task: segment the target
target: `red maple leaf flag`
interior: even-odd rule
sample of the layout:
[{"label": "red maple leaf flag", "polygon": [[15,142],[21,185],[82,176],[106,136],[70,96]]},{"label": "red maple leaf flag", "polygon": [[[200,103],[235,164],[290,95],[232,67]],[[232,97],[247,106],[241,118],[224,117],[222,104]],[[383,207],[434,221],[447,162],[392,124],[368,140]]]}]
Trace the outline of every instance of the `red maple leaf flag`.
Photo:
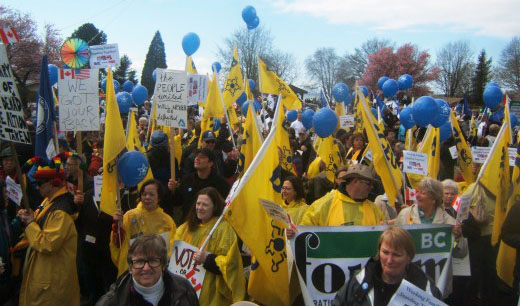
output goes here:
[{"label": "red maple leaf flag", "polygon": [[21,41],[20,40],[18,35],[13,27],[8,27],[4,28],[0,28],[0,36],[4,44],[8,44],[13,43]]}]

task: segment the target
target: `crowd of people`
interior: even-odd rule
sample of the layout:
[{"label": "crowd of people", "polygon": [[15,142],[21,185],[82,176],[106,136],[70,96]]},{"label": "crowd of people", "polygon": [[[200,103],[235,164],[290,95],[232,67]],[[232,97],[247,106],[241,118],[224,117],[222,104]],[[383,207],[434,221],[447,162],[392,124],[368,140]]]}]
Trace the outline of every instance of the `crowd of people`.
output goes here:
[{"label": "crowd of people", "polygon": [[[16,153],[8,142],[1,143],[0,220],[0,305],[180,305],[226,305],[249,299],[246,288],[251,257],[246,246],[226,221],[220,222],[205,247],[193,255],[194,262],[207,269],[199,298],[189,281],[167,270],[175,240],[180,240],[200,248],[221,215],[232,184],[240,174],[240,146],[244,137],[243,116],[238,124],[230,127],[225,117],[220,119],[220,127],[201,132],[200,117],[196,109],[190,109],[188,128],[181,132],[182,157],[176,161],[175,180],[171,174],[169,135],[152,127],[151,103],[146,101],[136,114],[137,130],[154,178],[134,188],[122,188],[120,192],[120,210],[113,216],[104,213],[94,198],[93,176],[102,174],[104,131],[83,132],[82,143],[76,143],[78,136],[70,132],[58,134],[59,154],[51,161],[32,158],[34,147],[16,144]],[[514,289],[503,285],[496,273],[497,248],[490,243],[496,197],[485,189],[472,199],[474,206],[484,207],[486,218],[472,209],[468,219],[461,223],[455,221],[457,212],[453,205],[458,194],[474,195],[473,186],[464,182],[459,169],[447,149],[455,144],[451,138],[441,144],[441,167],[438,178],[423,177],[416,190],[416,200],[394,203],[389,202],[381,181],[371,163],[364,155],[367,144],[367,134],[348,129],[337,129],[333,137],[345,166],[335,169],[334,182],[327,178],[325,164],[318,155],[314,145],[317,135],[303,127],[300,114],[294,122],[284,122],[292,149],[291,171],[281,170],[281,204],[296,226],[362,226],[389,225],[378,240],[377,252],[360,271],[355,272],[337,294],[333,305],[387,305],[403,278],[451,305],[506,305],[518,299],[518,280],[520,273],[516,274]],[[416,248],[410,234],[399,226],[412,224],[443,224],[452,226],[453,240],[452,257],[464,259],[469,253],[471,276],[450,276],[453,289],[442,295],[434,281],[412,262]],[[487,116],[477,118],[480,124],[478,135],[471,134],[470,118],[461,116],[459,121],[466,138],[471,145],[492,146],[501,122],[492,122]],[[395,114],[385,114],[385,137],[398,161],[402,163],[405,137]],[[505,223],[503,240],[514,248],[520,248],[520,229],[514,218],[520,214],[520,201],[516,201]],[[28,206],[19,205],[7,196],[7,177],[24,186]],[[274,115],[273,106],[264,101],[263,109],[257,114],[261,132],[267,136]],[[418,143],[424,135],[425,128],[418,128],[413,135]],[[287,229],[287,239],[294,238],[295,229]],[[34,127],[29,110],[26,117],[30,128]],[[22,172],[17,172],[16,157],[22,166]],[[292,303],[299,305],[304,302],[299,296]],[[517,130],[512,144],[518,146]],[[480,164],[474,163],[477,174]]]}]

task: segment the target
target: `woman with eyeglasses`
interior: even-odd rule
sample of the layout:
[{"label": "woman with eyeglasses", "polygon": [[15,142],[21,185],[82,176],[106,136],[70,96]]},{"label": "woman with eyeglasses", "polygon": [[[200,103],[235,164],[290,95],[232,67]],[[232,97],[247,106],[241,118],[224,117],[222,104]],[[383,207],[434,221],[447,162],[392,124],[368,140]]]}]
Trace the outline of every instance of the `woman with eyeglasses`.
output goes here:
[{"label": "woman with eyeglasses", "polygon": [[179,305],[181,306],[194,305],[199,305],[196,294],[189,281],[182,277],[173,274],[167,270],[168,260],[168,254],[166,242],[160,235],[154,234],[145,234],[135,239],[130,247],[127,257],[128,269],[115,283],[111,285],[110,289],[96,304],[96,306],[150,305],[159,306]]},{"label": "woman with eyeglasses", "polygon": [[281,193],[283,201],[282,206],[289,215],[293,223],[297,225],[301,220],[305,211],[308,206],[305,200],[305,196],[304,192],[303,185],[300,179],[294,176],[288,176],[284,181],[282,187]]},{"label": "woman with eyeglasses", "polygon": [[[228,305],[243,300],[245,296],[245,278],[243,272],[243,267],[236,234],[228,223],[223,220],[216,228],[204,249],[194,253],[193,257],[196,264],[202,265],[206,270],[202,288],[199,298],[201,305]],[[183,241],[196,247],[201,248],[208,235],[216,223],[224,208],[224,201],[217,190],[212,187],[206,187],[198,192],[194,203],[191,207],[187,217],[187,221],[178,228],[175,239]]]},{"label": "woman with eyeglasses", "polygon": [[142,184],[140,191],[140,201],[136,208],[129,210],[122,217],[121,212],[117,212],[113,217],[114,221],[110,243],[110,249],[113,262],[118,269],[118,277],[122,275],[128,268],[127,256],[128,250],[131,245],[136,238],[144,234],[160,234],[168,244],[168,256],[171,256],[176,229],[176,225],[171,217],[162,210],[159,206],[159,201],[163,200],[165,194],[163,185],[158,180],[152,179]]}]

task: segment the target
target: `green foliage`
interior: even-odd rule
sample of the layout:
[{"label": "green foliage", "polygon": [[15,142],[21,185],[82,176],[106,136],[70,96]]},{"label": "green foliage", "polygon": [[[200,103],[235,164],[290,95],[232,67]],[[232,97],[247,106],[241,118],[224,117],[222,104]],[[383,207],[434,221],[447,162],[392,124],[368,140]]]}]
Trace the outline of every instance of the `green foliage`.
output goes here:
[{"label": "green foliage", "polygon": [[472,81],[472,91],[470,103],[473,105],[480,107],[484,105],[483,98],[483,93],[485,86],[491,79],[491,68],[492,60],[491,58],[487,59],[485,50],[484,49],[479,53],[478,61]]},{"label": "green foliage", "polygon": [[71,34],[70,38],[79,38],[87,42],[89,46],[94,45],[101,45],[107,43],[107,35],[102,31],[97,28],[91,23],[85,23],[79,27]]},{"label": "green foliage", "polygon": [[154,36],[152,40],[147,54],[142,72],[141,79],[141,84],[146,87],[150,96],[154,93],[154,81],[152,75],[154,69],[159,68],[167,68],[166,62],[165,47],[163,42],[159,31],[157,31]]},{"label": "green foliage", "polygon": [[135,76],[135,72],[131,67],[132,63],[128,56],[125,53],[120,59],[120,65],[114,71],[113,75],[114,79],[118,81],[121,85],[122,84],[127,80],[133,81],[134,85],[137,83]]}]

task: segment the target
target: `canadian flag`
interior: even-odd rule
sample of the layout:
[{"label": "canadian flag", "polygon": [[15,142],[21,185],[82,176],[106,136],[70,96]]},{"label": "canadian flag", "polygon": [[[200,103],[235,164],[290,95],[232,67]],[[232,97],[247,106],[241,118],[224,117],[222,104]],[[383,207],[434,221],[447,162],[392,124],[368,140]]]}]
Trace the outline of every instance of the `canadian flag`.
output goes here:
[{"label": "canadian flag", "polygon": [[20,40],[18,35],[16,32],[13,27],[9,27],[5,28],[0,28],[0,36],[4,44],[8,44],[18,42]]},{"label": "canadian flag", "polygon": [[416,190],[412,188],[408,188],[408,187],[406,188],[405,201],[407,205],[412,205],[415,200],[416,202]]},{"label": "canadian flag", "polygon": [[458,196],[457,196],[453,199],[452,204],[452,206],[457,213],[460,207],[461,202],[461,198]]}]

